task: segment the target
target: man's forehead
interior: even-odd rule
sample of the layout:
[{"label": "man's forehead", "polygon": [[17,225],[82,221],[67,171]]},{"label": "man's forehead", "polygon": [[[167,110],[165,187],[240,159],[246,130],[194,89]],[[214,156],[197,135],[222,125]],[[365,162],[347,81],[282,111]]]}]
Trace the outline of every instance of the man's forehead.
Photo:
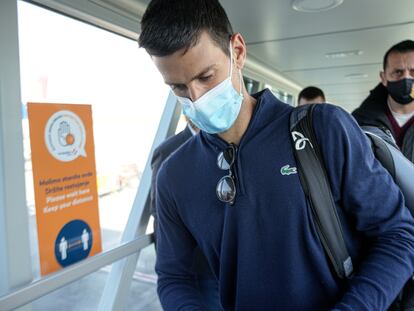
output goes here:
[{"label": "man's forehead", "polygon": [[184,50],[180,50],[170,55],[160,57],[154,56],[152,57],[155,64],[158,69],[167,83],[174,83],[183,82],[182,80],[190,79],[206,70],[211,69],[226,58],[225,53],[209,38],[200,36],[198,42],[184,52]]},{"label": "man's forehead", "polygon": [[391,68],[395,67],[408,66],[413,67],[414,65],[414,51],[411,51],[402,53],[398,52],[393,52],[388,55],[387,63],[387,67],[391,67]]}]

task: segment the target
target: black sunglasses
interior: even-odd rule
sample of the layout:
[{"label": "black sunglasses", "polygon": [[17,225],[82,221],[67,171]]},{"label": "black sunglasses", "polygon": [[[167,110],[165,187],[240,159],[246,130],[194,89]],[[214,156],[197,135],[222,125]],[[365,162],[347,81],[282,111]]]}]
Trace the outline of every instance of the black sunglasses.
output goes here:
[{"label": "black sunglasses", "polygon": [[216,188],[216,193],[219,200],[226,203],[233,205],[235,200],[236,194],[236,186],[234,174],[232,172],[232,168],[236,158],[237,146],[231,143],[227,148],[218,155],[217,162],[218,167],[223,170],[229,170],[229,174],[221,178],[218,182]]}]

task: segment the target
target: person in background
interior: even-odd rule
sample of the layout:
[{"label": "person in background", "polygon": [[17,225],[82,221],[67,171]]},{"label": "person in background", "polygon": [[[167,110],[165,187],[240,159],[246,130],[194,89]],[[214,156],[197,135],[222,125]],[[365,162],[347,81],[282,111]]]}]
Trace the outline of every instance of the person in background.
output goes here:
[{"label": "person in background", "polygon": [[383,69],[380,73],[381,82],[371,91],[369,96],[364,100],[360,107],[355,110],[352,114],[361,126],[373,126],[378,127],[391,134],[404,155],[414,164],[414,41],[410,40],[405,40],[391,47],[385,54],[383,61]]},{"label": "person in background", "polygon": [[326,101],[324,93],[321,89],[314,86],[309,86],[303,89],[302,89],[298,96],[298,106],[304,105],[307,104],[321,103],[325,103]]},{"label": "person in background", "polygon": [[[220,302],[223,309],[240,311],[263,310],[297,311],[330,310],[386,311],[406,281],[412,276],[414,268],[414,220],[404,203],[402,195],[390,176],[374,157],[366,137],[353,118],[339,107],[325,104],[316,105],[313,114],[315,137],[320,143],[320,149],[331,184],[333,199],[337,204],[339,217],[347,217],[350,227],[343,232],[356,265],[352,279],[338,280],[326,254],[313,222],[311,208],[303,191],[296,167],[293,148],[300,144],[292,144],[288,121],[293,107],[281,102],[267,89],[250,96],[243,83],[242,72],[247,57],[247,48],[242,34],[233,31],[226,13],[218,0],[151,0],[142,18],[139,45],[149,53],[155,65],[182,105],[183,113],[200,129],[200,133],[187,141],[163,163],[157,176],[156,191],[157,233],[157,254],[158,294],[164,310],[205,310],[191,268],[194,250],[197,246],[205,256],[219,285]],[[301,144],[307,144],[307,137],[301,137]],[[290,173],[285,173],[285,167],[291,167]]]},{"label": "person in background", "polygon": [[156,177],[160,168],[162,163],[175,151],[183,144],[189,139],[194,136],[199,132],[199,129],[186,118],[187,124],[184,130],[168,138],[162,142],[159,146],[155,148],[151,159],[152,177],[151,181],[150,204],[150,212],[152,216],[156,219],[155,203],[156,191]]},{"label": "person in background", "polygon": [[[155,243],[156,245],[157,233],[156,225],[157,223],[157,215],[155,207],[156,189],[156,178],[159,170],[163,162],[182,145],[188,140],[197,134],[200,130],[186,117],[187,124],[184,130],[168,138],[155,149],[151,160],[152,176],[150,198],[150,210],[151,214],[154,218],[154,229]],[[220,307],[218,295],[218,285],[217,281],[214,277],[205,257],[202,253],[199,248],[196,248],[192,264],[192,270],[195,277],[195,281],[200,292],[200,298],[208,311],[216,311],[220,310]]]}]

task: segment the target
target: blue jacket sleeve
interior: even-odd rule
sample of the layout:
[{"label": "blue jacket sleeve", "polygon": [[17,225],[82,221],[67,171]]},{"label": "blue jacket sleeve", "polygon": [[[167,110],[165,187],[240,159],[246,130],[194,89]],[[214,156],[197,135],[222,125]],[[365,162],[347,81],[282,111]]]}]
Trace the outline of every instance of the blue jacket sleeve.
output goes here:
[{"label": "blue jacket sleeve", "polygon": [[157,178],[156,204],[157,222],[157,250],[156,271],[158,275],[158,281],[157,288],[159,297],[164,310],[168,311],[173,310],[204,310],[201,304],[200,294],[195,285],[194,275],[192,273],[191,268],[193,260],[193,254],[196,244],[191,234],[183,223],[177,211],[169,188],[174,182],[167,177],[167,168],[163,163]]},{"label": "blue jacket sleeve", "polygon": [[314,125],[315,131],[331,183],[334,198],[341,207],[355,230],[369,242],[368,254],[358,265],[346,291],[340,301],[335,305],[335,310],[386,310],[414,271],[414,221],[409,211],[405,206],[403,196],[389,174],[374,157],[368,140],[355,121],[349,114],[341,109],[331,105],[320,105],[315,108]]}]

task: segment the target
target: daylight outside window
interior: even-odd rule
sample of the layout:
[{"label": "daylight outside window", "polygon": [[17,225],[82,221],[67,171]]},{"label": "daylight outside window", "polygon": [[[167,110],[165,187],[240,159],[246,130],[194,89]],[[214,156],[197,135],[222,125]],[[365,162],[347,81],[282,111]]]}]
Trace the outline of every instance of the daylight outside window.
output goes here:
[{"label": "daylight outside window", "polygon": [[[27,102],[80,104],[92,104],[92,111],[99,203],[100,222],[104,251],[117,245],[125,227],[161,116],[169,91],[146,52],[138,48],[137,42],[95,27],[24,2],[19,2],[19,34],[20,54],[24,144],[27,202],[29,210],[33,265],[37,277],[38,258],[31,157],[27,113],[26,106]],[[148,270],[154,269],[150,261]]]}]

